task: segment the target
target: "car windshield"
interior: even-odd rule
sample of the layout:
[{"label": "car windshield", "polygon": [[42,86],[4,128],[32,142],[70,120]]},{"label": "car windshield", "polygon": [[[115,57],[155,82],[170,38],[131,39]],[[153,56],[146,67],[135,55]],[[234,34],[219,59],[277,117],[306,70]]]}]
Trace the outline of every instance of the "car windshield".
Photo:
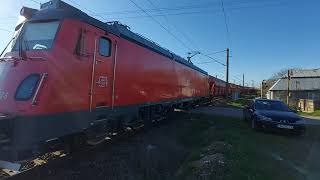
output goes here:
[{"label": "car windshield", "polygon": [[266,110],[283,111],[289,111],[289,107],[288,109],[287,105],[280,101],[264,101],[258,100],[260,101],[256,101],[255,105],[255,109],[260,110]]},{"label": "car windshield", "polygon": [[24,28],[21,36],[17,39],[17,43],[15,43],[15,44],[12,51],[18,51],[19,47],[19,42],[21,39],[22,45],[21,43],[22,50],[47,50],[51,48],[52,48],[54,40],[55,37],[59,26],[59,22],[58,21],[55,21],[51,22],[44,22],[30,23],[26,24]]}]

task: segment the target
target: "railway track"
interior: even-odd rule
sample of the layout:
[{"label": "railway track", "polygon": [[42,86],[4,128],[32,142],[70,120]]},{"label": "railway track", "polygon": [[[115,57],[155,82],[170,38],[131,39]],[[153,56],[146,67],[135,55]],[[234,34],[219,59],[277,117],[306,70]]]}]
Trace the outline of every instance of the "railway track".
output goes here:
[{"label": "railway track", "polygon": [[[147,129],[143,125],[134,129],[127,128],[123,133],[119,134],[113,134],[107,137],[106,136],[106,141],[101,144],[94,146],[84,145],[80,148],[72,152],[66,152],[66,150],[60,150],[52,152],[49,152],[32,160],[21,163],[21,167],[18,171],[9,169],[0,169],[0,180],[5,179],[25,179],[25,176],[32,176],[31,174],[38,171],[41,171],[41,169],[51,169],[51,167],[55,167],[65,163],[69,161],[75,157],[79,158],[84,157],[88,154],[91,154],[111,146],[115,143],[139,134],[143,132]],[[160,124],[160,121],[154,122],[153,126],[156,126]]]},{"label": "railway track", "polygon": [[[71,152],[66,152],[65,150],[61,150],[48,153],[29,161],[22,163],[19,171],[12,170],[8,169],[0,169],[0,180],[5,179],[29,179],[28,177],[32,178],[35,174],[39,174],[39,172],[47,172],[49,176],[50,174],[55,173],[50,170],[58,167],[63,164],[68,164],[72,163],[73,159],[80,159],[90,154],[94,154],[98,152],[102,152],[109,148],[116,143],[126,140],[150,130],[151,129],[144,126],[139,127],[134,129],[128,129],[120,134],[114,134],[108,137],[104,143],[94,146],[84,145],[79,149],[75,151]],[[162,124],[167,121],[162,122],[158,121],[154,123],[152,129]]]},{"label": "railway track", "polygon": [[[85,157],[89,154],[94,154],[98,152],[102,152],[107,150],[109,148],[114,144],[121,141],[131,139],[129,138],[139,135],[137,134],[142,134],[149,130],[161,125],[166,124],[166,122],[172,122],[173,120],[171,116],[177,113],[185,112],[185,110],[179,109],[175,109],[175,111],[168,114],[166,118],[160,118],[163,120],[161,121],[154,120],[152,127],[145,126],[143,125],[134,129],[128,128],[122,133],[118,134],[113,134],[107,137],[105,142],[101,144],[95,146],[83,145],[78,149],[72,152],[68,152],[65,150],[59,150],[52,152],[47,153],[35,159],[22,163],[19,171],[12,170],[8,169],[0,169],[0,180],[5,179],[27,179],[24,177],[29,177],[33,179],[33,176],[39,172],[44,171],[44,169],[48,170],[48,175],[55,173],[50,170],[63,164],[72,163],[73,159],[77,159],[81,161],[81,158]],[[209,105],[215,105],[210,103]]]}]

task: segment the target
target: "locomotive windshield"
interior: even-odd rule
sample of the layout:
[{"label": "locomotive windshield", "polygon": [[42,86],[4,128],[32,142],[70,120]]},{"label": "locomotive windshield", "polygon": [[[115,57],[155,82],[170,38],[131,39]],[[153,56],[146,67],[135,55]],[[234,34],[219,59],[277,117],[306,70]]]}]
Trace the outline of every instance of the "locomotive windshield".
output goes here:
[{"label": "locomotive windshield", "polygon": [[26,51],[33,50],[47,50],[51,48],[52,48],[55,37],[58,30],[59,25],[59,21],[52,21],[50,22],[28,22],[22,25],[21,26],[15,33],[12,39],[9,43],[6,48],[3,52],[1,56],[5,56],[6,53],[16,51],[22,50]]},{"label": "locomotive windshield", "polygon": [[[55,21],[53,22],[29,23],[25,25],[21,36],[18,41],[21,39],[21,43],[22,50],[46,50],[52,48],[55,36],[59,26],[59,22]],[[17,51],[19,47],[19,43],[15,43],[15,47],[14,45],[13,51]]]}]

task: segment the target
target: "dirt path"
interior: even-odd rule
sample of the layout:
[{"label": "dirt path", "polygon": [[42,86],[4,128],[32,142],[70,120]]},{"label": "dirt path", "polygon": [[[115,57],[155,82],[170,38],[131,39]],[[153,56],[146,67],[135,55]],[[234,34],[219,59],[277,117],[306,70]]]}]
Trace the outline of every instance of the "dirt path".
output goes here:
[{"label": "dirt path", "polygon": [[309,172],[307,172],[308,174],[306,175],[307,179],[308,180],[319,180],[320,174],[320,170],[319,172],[320,166],[320,144],[317,140],[312,146],[312,148],[310,150],[309,155],[307,160],[309,165],[307,168],[309,169]]},{"label": "dirt path", "polygon": [[209,106],[207,107],[200,107],[191,111],[193,113],[202,113],[210,115],[216,115],[225,117],[238,118],[242,118],[243,116],[243,110],[238,108],[220,107]]}]

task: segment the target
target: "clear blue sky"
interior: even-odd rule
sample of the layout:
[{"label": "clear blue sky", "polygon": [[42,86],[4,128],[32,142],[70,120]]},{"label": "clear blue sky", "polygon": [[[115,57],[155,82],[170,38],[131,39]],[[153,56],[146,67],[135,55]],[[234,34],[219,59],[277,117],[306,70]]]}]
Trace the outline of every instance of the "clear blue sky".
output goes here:
[{"label": "clear blue sky", "polygon": [[[203,53],[210,53],[222,50],[230,47],[232,56],[230,61],[231,71],[230,81],[240,82],[243,72],[246,77],[246,83],[252,84],[253,79],[256,83],[267,78],[280,69],[296,67],[305,68],[319,68],[320,46],[320,0],[224,0],[230,34],[230,43],[228,40],[220,0],[133,0],[155,18],[182,42],[186,45],[183,45],[149,17],[138,9],[130,0],[65,0],[77,7],[81,6],[84,11],[104,21],[118,20],[131,27],[133,31],[141,34],[180,55],[186,58],[188,50],[185,46]],[[13,33],[4,30],[13,30],[21,7],[27,6],[39,9],[39,4],[32,1],[45,2],[47,0],[3,0],[0,12],[0,49],[3,49]],[[211,74],[224,79],[224,67],[216,63],[202,64],[198,63],[211,61],[207,58],[199,55],[194,57],[193,62]],[[225,61],[225,53],[211,55],[220,61]],[[162,8],[162,12],[159,12],[158,8]]]}]

